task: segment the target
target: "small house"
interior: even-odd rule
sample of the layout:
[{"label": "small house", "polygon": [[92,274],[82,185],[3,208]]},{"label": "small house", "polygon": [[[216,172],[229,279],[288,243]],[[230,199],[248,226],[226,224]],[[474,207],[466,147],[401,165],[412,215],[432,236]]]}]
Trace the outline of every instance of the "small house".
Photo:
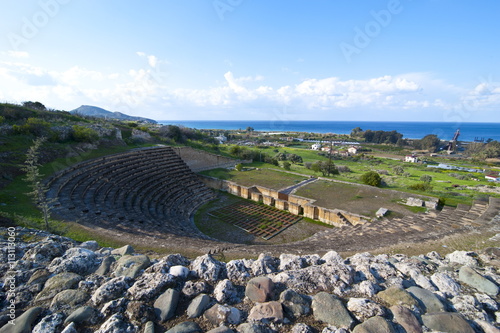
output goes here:
[{"label": "small house", "polygon": [[321,144],[317,143],[316,143],[312,145],[311,148],[313,150],[320,150],[321,148]]},{"label": "small house", "polygon": [[405,162],[413,163],[417,163],[419,160],[417,156],[415,155],[406,155],[405,158]]},{"label": "small house", "polygon": [[500,176],[498,172],[494,172],[486,175],[485,178],[487,181],[496,182],[500,182]]},{"label": "small house", "polygon": [[351,147],[347,149],[348,153],[352,155],[358,154],[357,153],[359,149],[359,148],[352,146]]}]

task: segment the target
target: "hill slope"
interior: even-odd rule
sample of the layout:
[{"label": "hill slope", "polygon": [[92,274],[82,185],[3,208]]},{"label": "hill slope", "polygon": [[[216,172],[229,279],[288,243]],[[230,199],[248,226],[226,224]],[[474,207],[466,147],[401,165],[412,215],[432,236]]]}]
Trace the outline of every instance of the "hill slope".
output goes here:
[{"label": "hill slope", "polygon": [[156,121],[151,119],[135,116],[130,116],[120,112],[112,112],[99,107],[86,105],[83,105],[78,108],[70,111],[70,113],[88,116],[107,118],[123,120],[136,121],[142,121],[152,123],[156,123]]}]

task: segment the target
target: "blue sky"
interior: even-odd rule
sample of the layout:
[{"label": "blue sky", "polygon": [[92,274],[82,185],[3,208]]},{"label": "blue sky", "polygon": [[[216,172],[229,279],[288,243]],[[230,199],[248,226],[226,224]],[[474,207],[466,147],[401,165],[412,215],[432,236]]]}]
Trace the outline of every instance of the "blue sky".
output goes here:
[{"label": "blue sky", "polygon": [[71,110],[83,104],[161,120],[322,120],[392,120],[468,122],[475,121],[500,122],[500,2],[493,0],[478,1],[426,0],[374,0],[352,1],[328,0],[305,1],[293,0],[150,0],[146,1],[114,0],[63,0],[9,1],[3,0],[0,5],[0,101],[11,102],[37,100],[54,109]]}]

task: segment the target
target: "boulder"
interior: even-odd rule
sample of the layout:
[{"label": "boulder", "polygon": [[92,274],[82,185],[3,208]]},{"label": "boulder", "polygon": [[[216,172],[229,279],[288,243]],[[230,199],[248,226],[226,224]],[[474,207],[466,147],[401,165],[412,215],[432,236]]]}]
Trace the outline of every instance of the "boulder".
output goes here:
[{"label": "boulder", "polygon": [[407,333],[422,333],[423,330],[418,320],[412,312],[408,308],[398,305],[393,305],[390,309],[393,314],[395,321],[403,327]]},{"label": "boulder", "polygon": [[64,315],[61,313],[55,313],[42,318],[38,323],[33,329],[31,332],[34,333],[55,333],[60,331],[60,327],[63,323]]},{"label": "boulder", "polygon": [[80,324],[88,324],[93,325],[97,323],[100,318],[100,315],[98,310],[94,308],[88,306],[84,306],[76,309],[65,319],[64,324],[65,326],[71,323]]},{"label": "boulder", "polygon": [[219,261],[214,259],[211,255],[207,254],[206,255],[198,257],[191,263],[191,269],[198,278],[203,279],[209,281],[217,281],[223,279],[227,277],[225,264]]},{"label": "boulder", "polygon": [[277,259],[266,254],[262,253],[261,253],[258,258],[258,259],[253,262],[251,266],[251,270],[253,275],[256,276],[264,275],[273,273],[278,271],[278,269],[279,263]]},{"label": "boulder", "polygon": [[54,297],[55,295],[64,290],[69,289],[76,287],[78,283],[82,278],[80,275],[73,273],[68,272],[64,272],[56,275],[47,280],[45,284],[44,288],[37,296],[35,300],[40,302],[48,300]]},{"label": "boulder", "polygon": [[349,329],[354,325],[354,321],[347,310],[344,306],[341,300],[334,296],[325,292],[320,292],[313,297],[312,306],[313,314],[315,319],[341,328],[345,328]]},{"label": "boulder", "polygon": [[170,267],[169,272],[170,275],[184,279],[185,279],[188,277],[189,273],[190,272],[188,268],[180,265],[178,265]]},{"label": "boulder", "polygon": [[454,263],[467,266],[474,267],[478,265],[478,261],[477,259],[478,255],[474,252],[470,251],[455,251],[451,253],[450,253],[445,256],[447,260],[451,262],[452,263]]},{"label": "boulder", "polygon": [[164,322],[168,320],[173,317],[177,308],[180,293],[174,289],[169,289],[158,297],[158,298],[154,303],[154,307],[156,315],[160,321],[160,322]]},{"label": "boulder", "polygon": [[496,296],[499,292],[499,287],[493,282],[487,279],[473,269],[467,266],[462,266],[459,271],[459,280],[471,286],[479,291],[487,294],[492,296]]},{"label": "boulder", "polygon": [[224,325],[210,330],[205,333],[234,333],[234,331],[228,327]]},{"label": "boulder", "polygon": [[210,289],[210,285],[207,282],[203,281],[196,281],[198,282],[191,281],[187,281],[184,286],[182,290],[183,294],[189,297],[194,297],[202,293],[208,293]]},{"label": "boulder", "polygon": [[218,282],[214,290],[214,296],[217,301],[222,304],[232,304],[236,303],[240,301],[237,291],[234,285],[227,278],[223,280]]},{"label": "boulder", "polygon": [[431,276],[431,279],[435,286],[442,292],[448,296],[455,296],[459,294],[461,290],[461,288],[459,284],[452,278],[446,273],[441,272],[437,272]]},{"label": "boulder", "polygon": [[116,267],[113,274],[117,277],[123,276],[132,278],[136,278],[140,274],[142,270],[146,268],[150,265],[150,261],[148,256],[144,255],[125,255],[120,258],[117,262]]},{"label": "boulder", "polygon": [[389,333],[397,333],[391,323],[382,317],[378,316],[370,318],[362,323],[356,326],[352,331],[352,333],[382,333],[380,332]]},{"label": "boulder", "polygon": [[250,320],[260,321],[265,320],[278,322],[282,322],[284,318],[282,306],[280,302],[272,301],[271,302],[261,303],[257,303],[250,311],[248,318]]},{"label": "boulder", "polygon": [[446,310],[445,306],[433,292],[417,287],[411,287],[407,289],[410,294],[418,301],[419,305],[423,312],[428,313],[442,312]]},{"label": "boulder", "polygon": [[387,289],[378,293],[377,296],[378,297],[387,303],[391,306],[396,305],[400,305],[409,308],[411,311],[417,308],[418,304],[417,300],[410,295],[406,290],[399,287],[391,287]]},{"label": "boulder", "polygon": [[135,300],[139,300],[147,302],[151,301],[157,298],[161,292],[167,288],[173,288],[176,284],[175,277],[169,274],[157,273],[145,273],[138,277],[134,284],[128,289],[128,293],[131,295],[131,299]]},{"label": "boulder", "polygon": [[91,298],[94,305],[96,306],[114,299],[120,298],[124,293],[130,286],[132,279],[128,277],[124,276],[120,276],[110,280],[99,287],[94,293]]},{"label": "boulder", "polygon": [[347,304],[347,309],[361,322],[362,322],[371,317],[376,316],[384,316],[385,312],[382,306],[370,300],[363,298],[350,298]]},{"label": "boulder", "polygon": [[228,324],[237,325],[241,323],[241,313],[237,308],[215,304],[204,313],[203,317],[213,325],[219,326],[223,324]]},{"label": "boulder", "polygon": [[139,301],[132,301],[127,304],[125,314],[129,319],[131,323],[139,326],[144,324],[155,319],[155,313],[153,308],[147,304]]},{"label": "boulder", "polygon": [[132,246],[128,245],[123,246],[123,247],[112,250],[111,253],[113,255],[117,255],[121,256],[130,255],[134,253],[135,252]]},{"label": "boulder", "polygon": [[110,271],[111,266],[116,260],[115,258],[111,256],[108,256],[104,258],[101,263],[97,270],[96,269],[95,274],[104,276],[108,274]]},{"label": "boulder", "polygon": [[247,284],[245,291],[245,296],[249,298],[252,302],[264,302],[271,299],[273,293],[274,287],[274,283],[270,278],[266,277],[255,277],[250,280]]},{"label": "boulder", "polygon": [[307,265],[304,259],[297,255],[291,254],[281,254],[279,258],[279,269],[280,271],[287,270],[294,270],[303,268]]},{"label": "boulder", "polygon": [[63,272],[70,272],[78,274],[84,276],[89,274],[95,271],[99,265],[99,261],[96,254],[92,251],[84,248],[79,248],[71,248],[66,251],[62,257],[58,257],[52,260],[52,261],[48,267],[49,271],[50,271],[56,274]]},{"label": "boulder", "polygon": [[462,316],[458,313],[451,313],[446,312],[442,313],[436,313],[426,314],[422,316],[422,320],[425,326],[435,331],[438,331],[450,333],[474,333],[473,329]]},{"label": "boulder", "polygon": [[291,333],[314,333],[314,330],[309,326],[303,323],[298,323],[294,325],[291,330]]},{"label": "boulder", "polygon": [[0,333],[28,333],[32,332],[32,325],[41,313],[44,310],[40,307],[36,307],[28,309],[23,314],[13,320],[14,325],[10,322],[6,323],[1,329],[0,327]]},{"label": "boulder", "polygon": [[135,327],[129,323],[125,321],[125,318],[120,314],[113,314],[108,320],[103,323],[95,333],[137,333],[137,327]]},{"label": "boulder", "polygon": [[309,314],[311,310],[311,301],[310,297],[301,295],[291,289],[287,289],[281,293],[279,299],[283,306],[284,311],[289,317],[294,318]]},{"label": "boulder", "polygon": [[166,331],[166,333],[203,333],[203,331],[198,324],[194,322],[187,321],[178,324],[172,328]]},{"label": "boulder", "polygon": [[247,280],[251,278],[251,271],[250,267],[252,262],[250,260],[242,259],[234,260],[229,261],[226,265],[227,275],[228,279],[235,283],[243,283],[247,281]]},{"label": "boulder", "polygon": [[201,316],[208,306],[210,302],[210,298],[208,295],[204,294],[200,294],[192,300],[186,311],[188,319],[189,318],[196,318],[200,316]]},{"label": "boulder", "polygon": [[69,309],[67,308],[73,309],[84,304],[90,297],[88,293],[82,290],[78,289],[67,289],[69,290],[64,290],[57,294],[52,300],[50,307],[50,311],[56,312],[65,309]]}]

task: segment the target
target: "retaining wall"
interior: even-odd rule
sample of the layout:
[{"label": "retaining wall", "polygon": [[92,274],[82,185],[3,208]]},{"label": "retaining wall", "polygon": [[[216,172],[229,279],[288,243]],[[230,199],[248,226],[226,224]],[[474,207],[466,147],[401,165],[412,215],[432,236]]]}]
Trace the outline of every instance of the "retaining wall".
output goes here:
[{"label": "retaining wall", "polygon": [[354,225],[366,223],[370,219],[364,216],[337,209],[329,209],[314,205],[315,200],[293,195],[286,195],[276,190],[261,186],[243,186],[233,182],[200,175],[200,179],[208,186],[215,189],[222,190],[245,199],[249,199],[257,202],[261,202],[267,205],[275,207],[281,210],[286,210],[295,215],[300,215],[332,225],[340,227],[347,225]]}]

